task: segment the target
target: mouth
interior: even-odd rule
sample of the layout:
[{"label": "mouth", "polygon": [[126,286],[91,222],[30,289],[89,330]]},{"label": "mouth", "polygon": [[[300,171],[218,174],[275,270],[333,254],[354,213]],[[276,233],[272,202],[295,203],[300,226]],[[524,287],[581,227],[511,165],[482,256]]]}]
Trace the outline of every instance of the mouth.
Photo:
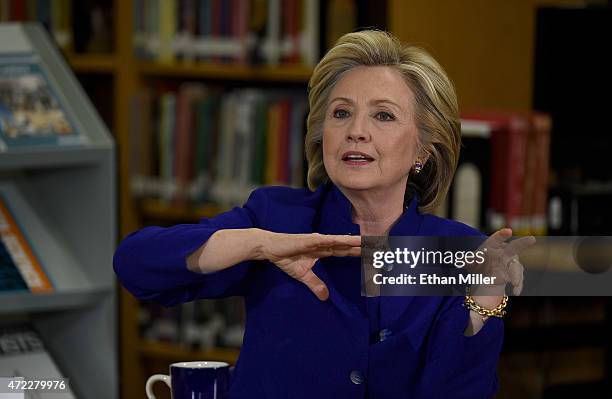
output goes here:
[{"label": "mouth", "polygon": [[369,155],[368,154],[356,151],[347,151],[342,155],[342,160],[345,164],[350,165],[360,166],[367,165],[374,161],[374,158]]}]

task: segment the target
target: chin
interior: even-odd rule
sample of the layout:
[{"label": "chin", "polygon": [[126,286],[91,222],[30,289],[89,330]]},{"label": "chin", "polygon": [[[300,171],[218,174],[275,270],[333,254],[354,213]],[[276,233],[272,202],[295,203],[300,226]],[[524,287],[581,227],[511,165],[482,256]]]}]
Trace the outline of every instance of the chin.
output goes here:
[{"label": "chin", "polygon": [[336,184],[347,189],[356,190],[367,190],[375,187],[376,183],[372,178],[363,178],[365,177],[353,178],[345,177],[338,179]]}]

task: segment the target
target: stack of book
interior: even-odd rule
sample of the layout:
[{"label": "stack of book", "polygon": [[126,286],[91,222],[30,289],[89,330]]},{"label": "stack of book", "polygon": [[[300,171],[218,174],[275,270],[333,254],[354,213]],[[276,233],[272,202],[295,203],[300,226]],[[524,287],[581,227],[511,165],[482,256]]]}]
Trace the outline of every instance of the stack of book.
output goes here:
[{"label": "stack of book", "polygon": [[134,43],[135,53],[138,58],[165,63],[181,60],[187,62],[196,60],[214,63],[235,63],[245,65],[262,64],[275,66],[281,64],[294,64],[314,66],[319,58],[319,0],[135,0],[134,5]]},{"label": "stack of book", "polygon": [[[549,156],[551,121],[550,115],[538,112],[472,112],[462,114],[463,138],[464,146],[451,193],[450,217],[463,221],[474,226],[491,232],[504,227],[511,227],[515,235],[533,234],[538,235],[545,235],[547,230],[547,208],[549,181]],[[482,209],[483,217],[474,217],[475,213],[469,209]],[[468,220],[462,220],[462,215],[468,215]]]},{"label": "stack of book", "polygon": [[170,91],[157,96],[151,91],[142,91],[132,100],[131,151],[131,182],[133,194],[137,197],[154,197],[179,205],[208,202],[224,205],[242,204],[252,190],[260,185],[279,184],[303,187],[304,161],[303,146],[307,103],[303,92],[276,90],[243,89],[223,92],[195,83],[184,83],[176,92]]}]

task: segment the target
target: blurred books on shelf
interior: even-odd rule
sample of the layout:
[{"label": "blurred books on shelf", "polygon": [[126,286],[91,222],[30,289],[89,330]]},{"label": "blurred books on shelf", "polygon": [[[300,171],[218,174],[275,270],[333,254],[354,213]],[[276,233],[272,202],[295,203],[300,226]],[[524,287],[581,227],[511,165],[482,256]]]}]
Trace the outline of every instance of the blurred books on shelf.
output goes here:
[{"label": "blurred books on shelf", "polygon": [[247,88],[224,92],[196,83],[185,83],[180,86],[177,92],[168,91],[156,96],[151,90],[142,90],[132,100],[130,139],[130,169],[132,193],[135,197],[155,197],[176,205],[211,202],[226,206],[243,203],[253,189],[261,185],[282,184],[299,187],[303,185],[303,145],[307,104],[303,93],[286,90],[264,90]]},{"label": "blurred books on shelf", "polygon": [[34,293],[45,293],[52,292],[53,288],[33,250],[26,237],[20,228],[9,208],[9,204],[5,200],[0,192],[0,291],[14,291],[29,290]]},{"label": "blurred books on shelf", "polygon": [[549,155],[551,120],[547,114],[537,112],[481,111],[462,114],[463,149],[450,195],[450,217],[491,232],[507,226],[512,228],[515,235],[535,234],[544,235],[547,231],[547,207],[549,183]]},{"label": "blurred books on shelf", "polygon": [[217,348],[241,348],[244,332],[244,311],[242,298],[233,297],[219,300],[199,300],[181,304],[174,307],[164,307],[154,302],[142,301],[139,310],[139,323],[140,335],[144,341],[151,343],[162,343],[194,350],[209,350]]},{"label": "blurred books on shelf", "polygon": [[549,235],[612,235],[612,213],[601,211],[607,209],[612,201],[612,183],[593,180],[582,183],[573,183],[555,186],[549,193]]},{"label": "blurred books on shelf", "polygon": [[214,63],[234,63],[244,65],[282,65],[295,64],[314,66],[319,58],[319,0],[205,0],[201,1],[191,0],[160,0],[156,1],[136,0],[134,4],[134,33],[133,40],[135,56],[141,59],[163,63],[200,61]]},{"label": "blurred books on shelf", "polygon": [[[113,39],[110,25],[112,10],[112,0],[106,0],[19,0],[1,0],[0,5],[0,22],[32,22],[36,21],[42,23],[52,36],[60,49],[65,53],[109,53],[113,51]],[[73,19],[73,15],[80,16]]]}]

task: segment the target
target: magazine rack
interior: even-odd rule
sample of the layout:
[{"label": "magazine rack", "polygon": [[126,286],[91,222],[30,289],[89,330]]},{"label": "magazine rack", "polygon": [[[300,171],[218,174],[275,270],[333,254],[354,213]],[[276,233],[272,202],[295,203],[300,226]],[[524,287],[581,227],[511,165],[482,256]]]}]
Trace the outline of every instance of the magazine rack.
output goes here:
[{"label": "magazine rack", "polygon": [[3,90],[30,90],[19,86],[19,74],[40,78],[35,98],[45,97],[44,110],[54,114],[45,114],[42,120],[61,119],[62,134],[49,134],[48,130],[57,129],[56,125],[35,125],[35,116],[25,119],[0,106],[0,146],[0,193],[53,285],[53,292],[49,294],[33,294],[27,291],[0,291],[0,320],[24,319],[36,327],[43,339],[49,352],[70,382],[71,387],[78,398],[118,398],[118,374],[115,282],[112,267],[112,256],[116,239],[115,177],[115,149],[113,139],[68,66],[43,28],[37,24],[0,24],[0,97]]}]

